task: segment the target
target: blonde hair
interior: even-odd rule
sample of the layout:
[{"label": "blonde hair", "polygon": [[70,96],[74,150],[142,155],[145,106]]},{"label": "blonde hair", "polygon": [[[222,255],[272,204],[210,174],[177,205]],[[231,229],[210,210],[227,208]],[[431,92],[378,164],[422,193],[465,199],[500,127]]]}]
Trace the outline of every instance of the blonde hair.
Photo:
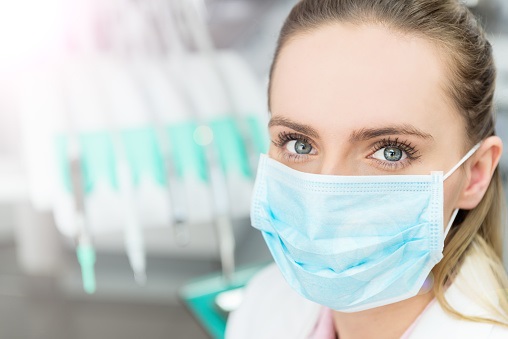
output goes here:
[{"label": "blonde hair", "polygon": [[[491,46],[477,21],[467,8],[455,0],[301,0],[293,8],[282,27],[270,72],[270,83],[281,49],[293,38],[329,24],[346,23],[361,25],[367,23],[383,25],[395,31],[407,34],[413,34],[431,41],[444,55],[449,71],[449,81],[446,90],[453,104],[465,123],[467,140],[464,150],[495,133],[494,129],[493,100],[496,70],[494,65]],[[502,256],[501,230],[503,223],[503,210],[505,202],[499,173],[496,169],[485,195],[477,207],[469,211],[460,211],[447,238],[442,261],[433,270],[435,296],[445,311],[455,316],[473,321],[501,324],[508,326],[508,300],[507,296],[508,280],[501,260]],[[485,298],[481,295],[472,296],[489,310],[492,317],[488,318],[461,314],[450,305],[444,295],[446,288],[459,272],[462,264],[465,260],[471,260],[480,266],[476,274],[488,272],[495,290],[500,293],[495,300]],[[267,92],[270,99],[270,84]]]}]

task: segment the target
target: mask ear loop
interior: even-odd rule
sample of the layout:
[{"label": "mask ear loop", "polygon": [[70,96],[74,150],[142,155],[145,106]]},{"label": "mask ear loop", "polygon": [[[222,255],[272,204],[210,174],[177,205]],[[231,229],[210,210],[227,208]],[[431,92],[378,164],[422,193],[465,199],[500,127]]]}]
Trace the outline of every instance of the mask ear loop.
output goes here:
[{"label": "mask ear loop", "polygon": [[449,222],[444,232],[443,240],[444,238],[445,240],[447,236],[456,217],[459,211],[458,207],[457,209],[456,207],[453,212]]},{"label": "mask ear loop", "polygon": [[[473,147],[462,159],[443,176],[443,181],[447,179],[449,177],[466,161],[478,150],[481,145],[481,141],[474,146]],[[458,213],[459,209],[455,208],[453,212],[449,222],[444,232],[444,238],[445,240]]]},{"label": "mask ear loop", "polygon": [[443,176],[443,181],[447,179],[450,176],[466,161],[476,152],[481,145],[481,141],[474,146],[473,147],[459,162]]}]

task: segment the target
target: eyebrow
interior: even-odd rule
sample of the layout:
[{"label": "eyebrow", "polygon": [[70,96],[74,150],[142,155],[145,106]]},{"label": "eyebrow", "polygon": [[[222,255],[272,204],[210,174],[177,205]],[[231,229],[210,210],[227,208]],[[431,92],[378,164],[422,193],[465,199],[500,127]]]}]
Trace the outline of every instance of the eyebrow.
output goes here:
[{"label": "eyebrow", "polygon": [[317,131],[311,127],[306,125],[300,124],[283,117],[272,117],[269,122],[268,126],[269,128],[275,126],[284,126],[292,129],[298,132],[306,135],[312,138],[319,138],[319,135]]},{"label": "eyebrow", "polygon": [[[378,128],[364,128],[352,132],[349,137],[349,142],[366,141],[380,136],[393,135],[412,135],[424,139],[433,140],[432,135],[421,130],[410,124],[402,124],[393,126]],[[313,138],[319,138],[319,134],[316,130],[309,126],[295,122],[283,117],[272,117],[269,122],[268,127],[279,126],[287,127]]]},{"label": "eyebrow", "polygon": [[351,142],[363,141],[372,139],[380,136],[393,135],[410,135],[425,139],[433,140],[434,139],[431,134],[424,132],[409,124],[404,124],[402,125],[398,125],[386,127],[378,128],[364,128],[357,131],[353,131],[350,135],[349,140]]}]

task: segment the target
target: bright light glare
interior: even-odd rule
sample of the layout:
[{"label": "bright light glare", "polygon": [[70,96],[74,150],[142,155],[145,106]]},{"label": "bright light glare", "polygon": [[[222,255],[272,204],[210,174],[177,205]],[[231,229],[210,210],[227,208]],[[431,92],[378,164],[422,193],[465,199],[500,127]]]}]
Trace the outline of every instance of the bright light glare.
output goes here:
[{"label": "bright light glare", "polygon": [[213,140],[213,132],[211,128],[207,126],[203,125],[204,126],[198,126],[194,132],[193,136],[194,140],[198,145],[205,146],[209,145]]},{"label": "bright light glare", "polygon": [[19,66],[21,63],[32,60],[54,47],[56,43],[62,41],[64,30],[64,0],[0,0],[0,69],[8,69],[14,66]]}]

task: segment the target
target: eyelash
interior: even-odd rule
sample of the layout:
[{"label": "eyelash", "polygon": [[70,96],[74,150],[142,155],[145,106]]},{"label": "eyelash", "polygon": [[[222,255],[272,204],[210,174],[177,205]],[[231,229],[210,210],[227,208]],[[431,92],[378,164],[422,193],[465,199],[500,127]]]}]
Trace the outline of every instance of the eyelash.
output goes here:
[{"label": "eyelash", "polygon": [[[390,137],[378,141],[373,145],[370,153],[369,158],[375,161],[382,169],[389,170],[399,170],[411,165],[412,162],[418,160],[421,156],[416,147],[410,141],[401,141],[398,137],[392,140]],[[301,134],[290,132],[279,132],[276,140],[272,140],[272,143],[279,149],[281,154],[285,160],[296,162],[305,161],[310,155],[290,153],[284,150],[284,148],[288,142],[295,140],[310,144],[313,149],[314,147],[313,143],[305,136]],[[407,156],[405,160],[392,162],[388,161],[383,161],[372,157],[373,154],[386,147],[395,147],[401,149]]]},{"label": "eyelash", "polygon": [[310,144],[313,149],[314,147],[313,143],[305,136],[301,134],[289,132],[283,132],[279,133],[276,140],[272,140],[272,142],[275,146],[279,148],[280,152],[285,160],[292,161],[296,162],[303,161],[310,156],[305,154],[300,154],[290,153],[284,150],[284,148],[288,142],[293,141],[299,141]]},{"label": "eyelash", "polygon": [[[408,141],[402,141],[397,138],[393,139],[387,138],[376,142],[372,147],[371,154],[367,157],[375,161],[384,169],[391,170],[395,170],[404,168],[413,163],[411,162],[418,160],[421,156],[415,145]],[[400,149],[406,154],[407,158],[401,161],[383,161],[372,157],[373,154],[382,149],[388,147],[395,147]]]}]

